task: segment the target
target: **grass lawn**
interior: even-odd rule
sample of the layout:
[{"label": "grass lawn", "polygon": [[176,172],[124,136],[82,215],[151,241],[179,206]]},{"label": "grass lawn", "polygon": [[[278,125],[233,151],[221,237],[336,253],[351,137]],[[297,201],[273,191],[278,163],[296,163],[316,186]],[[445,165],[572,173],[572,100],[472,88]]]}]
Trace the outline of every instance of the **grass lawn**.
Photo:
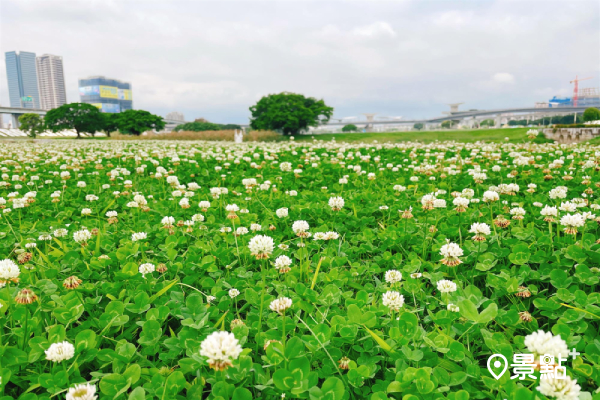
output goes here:
[{"label": "grass lawn", "polygon": [[395,132],[357,133],[324,134],[318,135],[304,135],[296,136],[294,140],[301,141],[312,141],[313,137],[318,140],[332,140],[334,137],[336,141],[354,142],[356,141],[369,142],[375,141],[382,142],[420,141],[425,142],[452,140],[464,142],[487,141],[503,141],[507,136],[511,142],[517,141],[526,140],[526,133],[530,128],[506,128],[504,129],[455,130],[443,131],[425,131]]}]

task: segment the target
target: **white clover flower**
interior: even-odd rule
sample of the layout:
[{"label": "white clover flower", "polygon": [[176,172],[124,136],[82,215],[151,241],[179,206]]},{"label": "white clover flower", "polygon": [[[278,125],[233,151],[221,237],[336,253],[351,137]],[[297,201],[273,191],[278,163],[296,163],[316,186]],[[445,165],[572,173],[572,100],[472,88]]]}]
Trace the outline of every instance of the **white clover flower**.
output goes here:
[{"label": "white clover flower", "polygon": [[491,234],[490,226],[488,224],[484,223],[473,223],[470,228],[469,232],[476,234],[473,238],[474,241],[485,241],[487,236]]},{"label": "white clover flower", "polygon": [[145,239],[147,238],[147,234],[144,232],[138,232],[132,234],[131,239],[133,242]]},{"label": "white clover flower", "polygon": [[405,186],[399,185],[394,185],[393,190],[398,192],[402,192],[406,191],[407,188]]},{"label": "white clover flower", "polygon": [[5,283],[9,280],[17,283],[20,273],[20,269],[16,263],[9,259],[5,259],[0,261],[0,283]]},{"label": "white clover flower", "polygon": [[211,205],[209,201],[200,201],[198,206],[205,211],[209,208],[210,208]]},{"label": "white clover flower", "polygon": [[499,200],[499,196],[497,192],[488,190],[489,191],[484,192],[483,197],[483,201],[487,203],[490,202],[494,202]]},{"label": "white clover flower", "polygon": [[393,311],[399,311],[402,307],[404,303],[404,297],[399,292],[395,291],[388,291],[382,295],[382,301],[383,305],[389,308]]},{"label": "white clover flower", "polygon": [[197,222],[202,222],[206,219],[205,218],[202,214],[194,214],[192,217],[192,221]]},{"label": "white clover flower", "polygon": [[113,218],[118,216],[118,212],[116,211],[107,211],[105,214],[105,216],[109,218]]},{"label": "white clover flower", "polygon": [[161,219],[161,224],[164,226],[171,226],[175,224],[175,218],[171,216],[166,216]]},{"label": "white clover flower", "polygon": [[465,211],[468,206],[469,206],[470,202],[468,198],[460,196],[453,198],[453,204],[456,208],[454,209],[457,211]]},{"label": "white clover flower", "polygon": [[240,293],[238,289],[233,288],[228,291],[228,294],[232,299],[238,296]]},{"label": "white clover flower", "polygon": [[276,299],[271,302],[269,307],[271,310],[281,314],[291,307],[292,305],[292,300],[286,297],[283,297]]},{"label": "white clover flower", "polygon": [[540,378],[540,385],[536,389],[542,394],[549,397],[553,397],[559,400],[578,400],[580,397],[581,387],[577,384],[577,380],[572,378],[567,375],[563,379],[559,379],[551,374],[552,376]]},{"label": "white clover flower", "polygon": [[558,215],[558,211],[556,206],[544,206],[544,207],[540,212],[541,215],[545,217],[557,217]]},{"label": "white clover flower", "polygon": [[96,391],[96,386],[87,383],[83,384],[76,384],[73,388],[69,388],[69,389],[66,395],[66,400],[96,400],[97,396],[95,395]]},{"label": "white clover flower", "polygon": [[88,216],[92,214],[92,210],[88,208],[85,208],[81,210],[81,215]]},{"label": "white clover flower", "polygon": [[291,264],[292,264],[292,259],[285,255],[281,255],[276,258],[276,259],[274,264],[276,269],[281,272],[288,271]]},{"label": "white clover flower", "polygon": [[263,230],[262,229],[262,226],[260,224],[252,223],[250,227],[250,230],[254,232]]},{"label": "white clover flower", "polygon": [[564,233],[571,234],[576,234],[578,230],[577,228],[585,225],[585,218],[581,214],[577,213],[572,215],[568,214],[564,216],[560,219],[560,224],[565,226]]},{"label": "white clover flower", "polygon": [[74,355],[75,349],[73,345],[66,341],[54,343],[45,352],[47,360],[55,362],[60,362],[71,359]]},{"label": "white clover flower", "polygon": [[551,190],[550,189],[549,195],[550,199],[562,199],[566,198],[567,192],[567,188],[563,187],[558,187]]},{"label": "white clover flower", "polygon": [[238,341],[232,333],[222,331],[218,332],[214,332],[210,335],[201,343],[200,350],[200,355],[206,357],[210,368],[217,370],[224,370],[232,365],[231,361],[236,360],[242,352],[242,347],[240,346]]},{"label": "white clover flower", "polygon": [[278,218],[284,218],[288,216],[288,208],[280,208],[276,210],[276,214]]},{"label": "white clover flower", "polygon": [[557,358],[561,355],[564,357],[568,356],[569,350],[565,341],[558,335],[554,335],[550,332],[546,332],[541,329],[525,337],[524,343],[530,353],[533,353],[537,358],[546,354],[551,355]]},{"label": "white clover flower", "polygon": [[523,219],[526,212],[522,207],[515,207],[511,209],[510,208],[510,213],[513,217],[511,218],[518,220]]},{"label": "white clover flower", "polygon": [[239,207],[235,204],[230,204],[225,207],[226,211],[230,213],[235,213],[239,211]]},{"label": "white clover flower", "polygon": [[400,282],[402,279],[402,274],[400,271],[394,270],[390,270],[385,272],[385,279],[387,283],[392,284]]},{"label": "white clover flower", "polygon": [[447,306],[447,310],[453,312],[459,312],[460,310],[459,306],[458,306],[454,304],[448,304]]},{"label": "white clover flower", "polygon": [[248,246],[252,255],[259,259],[265,259],[269,258],[272,253],[274,249],[274,242],[272,238],[268,236],[264,235],[257,235],[250,240]]},{"label": "white clover flower", "polygon": [[443,257],[441,263],[448,266],[457,266],[463,262],[458,258],[464,255],[463,251],[458,244],[450,242],[448,239],[447,243],[440,248],[440,253]]},{"label": "white clover flower", "polygon": [[331,197],[328,203],[332,210],[335,211],[340,211],[344,206],[345,202],[343,198],[341,197]]},{"label": "white clover flower", "polygon": [[75,242],[80,243],[84,243],[91,239],[92,238],[92,234],[87,229],[84,229],[74,232],[73,237]]},{"label": "white clover flower", "polygon": [[295,221],[292,226],[292,229],[296,235],[301,236],[309,229],[309,223],[303,220],[298,220],[300,221]]},{"label": "white clover flower", "polygon": [[336,232],[329,231],[325,233],[324,240],[335,240],[339,238],[339,234]]},{"label": "white clover flower", "polygon": [[447,280],[441,280],[437,282],[437,289],[442,293],[447,293],[454,292],[457,290],[457,286],[454,282]]},{"label": "white clover flower", "polygon": [[155,270],[155,265],[151,263],[144,263],[139,266],[139,274],[140,272],[145,279],[145,274],[150,274],[154,272]]},{"label": "white clover flower", "polygon": [[560,211],[573,212],[575,212],[577,209],[577,205],[571,202],[567,201],[568,202],[562,202],[559,208]]},{"label": "white clover flower", "polygon": [[237,236],[245,235],[245,234],[249,233],[249,230],[247,228],[243,227],[238,227],[235,232]]},{"label": "white clover flower", "polygon": [[68,233],[67,229],[61,228],[59,229],[54,230],[53,235],[57,238],[66,236]]}]

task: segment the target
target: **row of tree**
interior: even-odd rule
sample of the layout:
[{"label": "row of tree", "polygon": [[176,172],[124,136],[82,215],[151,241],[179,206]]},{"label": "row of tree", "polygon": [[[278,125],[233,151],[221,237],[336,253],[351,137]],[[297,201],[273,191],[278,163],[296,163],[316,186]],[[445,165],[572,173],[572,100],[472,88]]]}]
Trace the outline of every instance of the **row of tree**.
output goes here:
[{"label": "row of tree", "polygon": [[44,117],[30,112],[19,117],[20,128],[30,136],[35,137],[40,133],[48,130],[55,132],[66,130],[75,130],[79,139],[84,132],[93,136],[98,132],[105,132],[109,137],[112,132],[118,131],[123,134],[140,135],[144,132],[152,130],[162,130],[165,126],[163,118],[142,110],[127,110],[120,113],[103,113],[96,107],[90,104],[82,103],[70,103],[48,111]]},{"label": "row of tree", "polygon": [[241,129],[241,126],[236,124],[221,124],[213,123],[208,121],[203,118],[199,118],[192,122],[181,124],[174,128],[174,131],[189,131],[198,132],[211,131],[228,130]]}]

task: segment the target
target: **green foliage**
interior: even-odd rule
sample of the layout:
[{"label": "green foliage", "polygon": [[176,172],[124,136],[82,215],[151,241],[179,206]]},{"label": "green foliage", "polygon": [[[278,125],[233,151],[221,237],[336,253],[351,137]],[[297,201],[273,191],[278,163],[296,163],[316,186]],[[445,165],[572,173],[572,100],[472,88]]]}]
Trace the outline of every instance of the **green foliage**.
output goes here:
[{"label": "green foliage", "polygon": [[82,133],[88,133],[92,135],[104,129],[104,120],[98,108],[92,105],[84,103],[70,103],[51,110],[46,113],[45,120],[46,128],[55,132],[63,130],[68,130],[72,129],[76,131],[78,138],[80,138]]},{"label": "green foliage", "polygon": [[120,113],[102,113],[103,123],[103,129],[106,135],[110,137],[111,133],[119,130],[120,126],[119,127],[120,119]]},{"label": "green foliage", "polygon": [[120,113],[118,117],[118,127],[120,132],[124,134],[130,134],[138,136],[147,131],[155,130],[159,131],[166,127],[162,117],[154,115],[147,111],[141,110],[127,110]]},{"label": "green foliage", "polygon": [[[405,132],[403,137],[500,139],[501,143],[386,143],[386,134],[347,134],[347,138],[368,138],[379,143],[321,141],[241,144],[171,141],[10,141],[0,155],[3,174],[20,178],[0,187],[0,197],[6,200],[0,227],[0,379],[0,400],[64,399],[75,384],[90,382],[100,400],[266,399],[327,400],[414,400],[533,399],[540,371],[524,381],[510,378],[512,367],[497,381],[485,367],[490,354],[502,354],[512,363],[514,354],[530,354],[524,338],[541,329],[582,354],[562,364],[584,393],[578,399],[594,399],[600,378],[600,257],[600,227],[593,217],[583,220],[576,232],[565,231],[560,219],[568,213],[596,214],[597,197],[581,195],[595,190],[595,145],[535,144],[525,138],[526,128],[431,133]],[[221,330],[233,335],[239,344],[217,354],[234,354],[228,363],[212,364],[202,350],[206,338]],[[577,211],[561,211],[554,222],[545,221],[538,204],[556,206],[567,202],[578,203]],[[65,342],[73,346],[73,356],[58,363],[46,358],[51,345]],[[449,266],[441,248],[450,241],[460,246],[459,265]],[[274,246],[261,253],[250,243],[257,234],[271,237]],[[292,227],[297,220],[307,221],[311,237],[299,237]],[[457,192],[472,199],[463,213],[452,204]],[[498,202],[484,202],[482,194],[492,186],[500,192]],[[491,226],[480,242],[471,229],[478,222]],[[551,199],[548,193],[559,185],[567,188],[565,199]],[[277,311],[271,302],[282,297],[290,298],[289,309]],[[433,192],[447,206],[422,207]],[[476,183],[472,162],[487,173],[484,183]],[[523,220],[512,219],[510,209],[521,206],[526,211]],[[340,210],[332,210],[329,199],[340,196],[345,200]],[[511,224],[502,228],[492,222],[504,214]],[[457,290],[442,290],[441,280],[452,280]],[[536,161],[514,165],[517,153]],[[290,271],[281,270],[281,256],[290,257]],[[36,294],[29,303],[22,300],[24,288]],[[562,179],[567,165],[574,165],[572,179]],[[556,167],[557,155],[564,157],[565,167]],[[146,233],[145,238],[134,240],[136,231]],[[506,183],[519,185],[507,194]],[[81,230],[90,232],[81,243]],[[347,169],[350,162],[362,172]],[[275,211],[287,207],[288,216]],[[413,217],[402,218],[409,208]]]},{"label": "green foliage", "polygon": [[222,125],[217,124],[215,123],[194,121],[196,122],[191,122],[179,125],[174,128],[175,131],[192,131],[197,132],[208,131],[212,131],[223,130]]},{"label": "green foliage", "polygon": [[30,137],[34,138],[45,129],[44,120],[40,115],[33,113],[27,113],[22,115],[18,119],[20,124],[19,129],[27,133]]},{"label": "green foliage", "polygon": [[416,130],[420,130],[424,128],[424,124],[422,123],[415,123],[413,126],[414,129]]},{"label": "green foliage", "polygon": [[451,128],[453,124],[452,121],[448,120],[441,122],[441,127],[446,129]]},{"label": "green foliage", "polygon": [[358,129],[356,125],[352,124],[347,124],[342,128],[342,132],[354,132],[358,131]]},{"label": "green foliage", "polygon": [[333,108],[326,105],[323,100],[318,100],[312,97],[306,97],[300,94],[284,92],[277,94],[273,94],[265,96],[258,101],[256,105],[250,107],[251,115],[251,125],[252,129],[263,130],[271,130],[282,133],[286,135],[294,135],[306,130],[310,127],[316,127],[321,123],[328,122],[333,114]]},{"label": "green foliage", "polygon": [[594,107],[590,107],[585,110],[583,114],[583,121],[587,122],[590,121],[599,121],[600,119],[600,111],[599,109]]},{"label": "green foliage", "polygon": [[480,126],[495,126],[495,121],[492,119],[486,119],[482,121],[481,120]]}]

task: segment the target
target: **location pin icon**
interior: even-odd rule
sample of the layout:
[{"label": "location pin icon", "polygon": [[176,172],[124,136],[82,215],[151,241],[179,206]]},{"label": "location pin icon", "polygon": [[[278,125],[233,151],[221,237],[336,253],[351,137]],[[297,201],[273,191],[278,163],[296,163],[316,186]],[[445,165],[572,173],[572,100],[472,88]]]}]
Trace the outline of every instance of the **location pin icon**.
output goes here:
[{"label": "location pin icon", "polygon": [[[506,371],[508,367],[508,362],[505,356],[501,354],[494,354],[488,358],[487,363],[487,367],[492,376],[498,381]],[[495,373],[492,367],[497,370],[502,366],[503,365],[505,366],[499,374]],[[493,359],[497,359],[493,363],[492,362]],[[499,360],[503,360],[504,364]]]}]

